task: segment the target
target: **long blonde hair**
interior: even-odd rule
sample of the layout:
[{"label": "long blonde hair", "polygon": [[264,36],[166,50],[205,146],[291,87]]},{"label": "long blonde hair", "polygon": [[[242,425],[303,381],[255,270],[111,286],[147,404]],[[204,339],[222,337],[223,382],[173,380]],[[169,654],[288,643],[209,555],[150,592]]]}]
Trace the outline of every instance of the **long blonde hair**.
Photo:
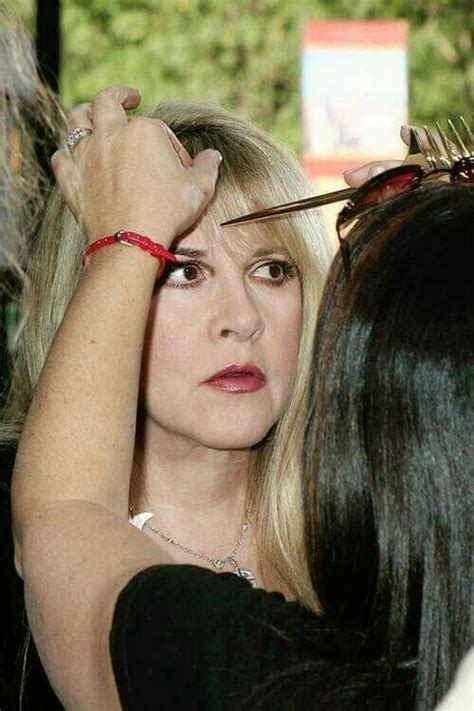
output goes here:
[{"label": "long blonde hair", "polygon": [[[287,252],[299,268],[302,288],[303,322],[297,371],[292,391],[284,415],[264,440],[252,452],[249,488],[255,504],[259,548],[263,570],[272,570],[272,581],[312,609],[319,609],[310,580],[303,537],[302,458],[307,391],[317,310],[324,280],[331,256],[331,249],[317,213],[313,211],[275,219],[249,229],[258,230],[259,237]],[[208,209],[209,218],[220,221],[262,207],[307,196],[312,191],[296,160],[250,123],[217,107],[187,102],[173,102],[156,106],[147,115],[163,120],[173,130],[191,155],[210,147],[219,150],[224,157],[215,197]],[[78,280],[86,240],[59,193],[55,191],[49,204],[42,228],[35,245],[29,271],[31,286],[25,297],[26,324],[21,335],[8,407],[10,437],[18,435],[47,354]]]}]

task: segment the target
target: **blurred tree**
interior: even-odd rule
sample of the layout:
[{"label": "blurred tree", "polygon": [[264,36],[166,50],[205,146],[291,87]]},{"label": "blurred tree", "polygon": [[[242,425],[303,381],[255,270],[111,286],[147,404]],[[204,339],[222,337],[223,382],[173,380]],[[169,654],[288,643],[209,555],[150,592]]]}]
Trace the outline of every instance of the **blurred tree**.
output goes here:
[{"label": "blurred tree", "polygon": [[461,114],[469,117],[474,109],[474,55],[473,51],[474,17],[474,3],[470,0],[355,0],[322,0],[322,4],[331,9],[331,16],[358,19],[406,19],[410,24],[409,47],[410,91],[410,120],[415,124],[431,123],[440,118]]},{"label": "blurred tree", "polygon": [[[300,138],[300,97],[299,74],[302,28],[306,18],[385,19],[407,19],[410,24],[410,107],[412,123],[431,123],[438,118],[459,113],[471,114],[474,102],[474,65],[472,57],[473,0],[136,0],[63,0],[63,44],[62,95],[67,107],[87,99],[106,84],[124,83],[141,88],[145,103],[163,98],[184,97],[215,101],[246,114],[294,150],[298,150]],[[19,0],[24,9],[33,0]]]},{"label": "blurred tree", "polygon": [[159,98],[188,97],[218,102],[251,116],[257,123],[270,130],[288,145],[297,147],[299,138],[299,69],[300,29],[309,2],[290,3],[284,0],[141,0],[130,2],[126,0],[65,0],[64,7],[65,58],[63,69],[63,97],[67,105],[83,99],[105,84],[122,82],[138,86],[142,91],[145,102]]}]

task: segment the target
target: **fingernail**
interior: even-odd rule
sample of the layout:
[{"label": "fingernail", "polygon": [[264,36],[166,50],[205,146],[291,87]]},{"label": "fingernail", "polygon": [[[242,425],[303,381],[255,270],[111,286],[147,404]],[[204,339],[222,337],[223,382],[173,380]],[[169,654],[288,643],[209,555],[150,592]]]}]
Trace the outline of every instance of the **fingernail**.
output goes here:
[{"label": "fingernail", "polygon": [[223,161],[223,157],[221,153],[218,151],[216,150],[212,152],[214,152],[214,156],[217,163],[219,164]]},{"label": "fingernail", "polygon": [[119,101],[121,102],[125,102],[131,95],[136,94],[141,98],[141,92],[137,89],[133,87],[128,87],[130,88],[123,89],[119,94]]},{"label": "fingernail", "polygon": [[410,136],[410,133],[415,127],[411,125],[407,124],[402,124],[400,130],[400,134],[403,138],[404,133],[406,136]]},{"label": "fingernail", "polygon": [[378,175],[382,173],[386,170],[386,167],[381,166],[379,165],[378,165],[371,167],[368,174],[370,178],[376,177]]},{"label": "fingernail", "polygon": [[351,169],[344,172],[343,175],[346,176],[353,176],[357,174],[358,172],[362,170],[362,167],[358,167]]}]

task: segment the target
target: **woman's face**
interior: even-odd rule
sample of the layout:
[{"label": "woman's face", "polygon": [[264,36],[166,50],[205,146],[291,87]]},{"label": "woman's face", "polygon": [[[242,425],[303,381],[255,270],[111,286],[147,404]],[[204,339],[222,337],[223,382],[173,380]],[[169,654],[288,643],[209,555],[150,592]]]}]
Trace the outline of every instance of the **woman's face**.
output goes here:
[{"label": "woman's face", "polygon": [[224,231],[204,218],[196,228],[179,241],[176,252],[186,259],[178,268],[173,268],[161,282],[152,300],[145,344],[142,380],[142,397],[148,426],[214,449],[238,449],[250,447],[260,441],[283,413],[295,375],[301,328],[301,288],[296,266],[283,254],[255,239],[238,239],[243,233],[232,227]]}]

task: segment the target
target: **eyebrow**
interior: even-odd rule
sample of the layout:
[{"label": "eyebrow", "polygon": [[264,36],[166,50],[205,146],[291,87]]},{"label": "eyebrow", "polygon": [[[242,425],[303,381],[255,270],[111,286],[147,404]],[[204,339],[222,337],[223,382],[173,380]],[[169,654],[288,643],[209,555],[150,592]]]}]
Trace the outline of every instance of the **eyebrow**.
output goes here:
[{"label": "eyebrow", "polygon": [[189,248],[181,247],[177,249],[173,252],[177,255],[184,256],[195,259],[199,259],[207,255],[206,251],[202,250],[195,249]]},{"label": "eyebrow", "polygon": [[[180,247],[174,251],[176,255],[188,257],[194,259],[200,259],[207,256],[207,252],[204,250],[202,250],[192,248]],[[263,257],[280,252],[282,250],[274,249],[270,248],[272,247],[262,247],[254,252],[251,256],[252,258],[259,257]]]},{"label": "eyebrow", "polygon": [[262,257],[269,256],[269,255],[281,253],[284,250],[276,248],[278,249],[273,248],[270,246],[266,247],[263,247],[255,251],[252,255],[252,257]]}]

